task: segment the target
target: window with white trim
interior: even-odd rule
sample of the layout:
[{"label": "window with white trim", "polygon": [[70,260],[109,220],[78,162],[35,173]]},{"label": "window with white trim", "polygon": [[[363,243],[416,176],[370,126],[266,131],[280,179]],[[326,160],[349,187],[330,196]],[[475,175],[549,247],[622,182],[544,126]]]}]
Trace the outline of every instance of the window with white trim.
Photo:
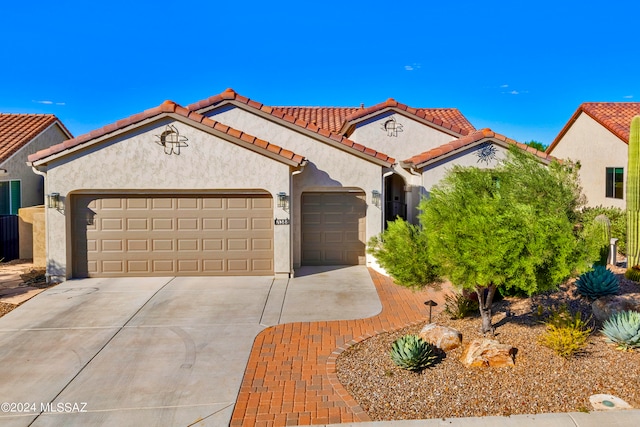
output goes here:
[{"label": "window with white trim", "polygon": [[18,215],[18,209],[21,208],[21,180],[12,180],[10,181],[0,181],[0,215]]},{"label": "window with white trim", "polygon": [[606,187],[605,196],[609,198],[624,199],[624,177],[623,168],[619,167],[606,167]]}]

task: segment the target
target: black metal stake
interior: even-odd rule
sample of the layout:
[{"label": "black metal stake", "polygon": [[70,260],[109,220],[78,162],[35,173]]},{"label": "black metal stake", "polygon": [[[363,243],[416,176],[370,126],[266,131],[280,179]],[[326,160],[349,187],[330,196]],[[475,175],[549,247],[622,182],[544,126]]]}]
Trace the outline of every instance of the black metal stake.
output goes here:
[{"label": "black metal stake", "polygon": [[431,323],[432,315],[432,307],[439,305],[434,301],[432,300],[429,300],[423,303],[429,307],[429,316],[428,320],[430,324]]}]

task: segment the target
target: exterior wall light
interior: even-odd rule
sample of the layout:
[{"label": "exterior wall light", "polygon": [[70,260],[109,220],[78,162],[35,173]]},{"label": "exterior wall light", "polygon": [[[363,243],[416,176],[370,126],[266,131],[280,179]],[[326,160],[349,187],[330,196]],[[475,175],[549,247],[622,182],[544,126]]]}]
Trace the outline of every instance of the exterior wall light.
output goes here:
[{"label": "exterior wall light", "polygon": [[289,206],[289,198],[287,194],[283,192],[281,192],[277,194],[277,206],[282,209],[286,211],[288,210]]},{"label": "exterior wall light", "polygon": [[373,190],[372,193],[372,204],[379,208],[380,208],[381,204],[381,194],[379,191],[375,190]]},{"label": "exterior wall light", "polygon": [[47,195],[47,204],[48,208],[53,209],[60,210],[60,204],[61,206],[60,198],[60,194],[58,193],[51,193]]}]

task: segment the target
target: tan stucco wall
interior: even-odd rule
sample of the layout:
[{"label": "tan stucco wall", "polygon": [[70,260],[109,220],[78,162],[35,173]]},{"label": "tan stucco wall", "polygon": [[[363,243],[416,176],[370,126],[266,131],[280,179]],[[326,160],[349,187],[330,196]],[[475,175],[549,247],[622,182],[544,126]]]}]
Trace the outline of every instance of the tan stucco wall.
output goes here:
[{"label": "tan stucco wall", "polygon": [[[277,208],[276,195],[280,191],[288,192],[290,184],[290,166],[207,133],[183,122],[164,119],[99,145],[88,151],[70,155],[50,165],[47,174],[48,192],[59,192],[65,204],[71,192],[96,192],[107,191],[127,193],[150,192],[178,193],[185,191],[214,192],[218,190],[267,190],[274,198],[274,215],[278,218],[288,218],[288,213]],[[71,233],[70,214],[46,208],[48,233],[48,270],[51,275],[69,277],[71,273],[65,266],[71,265]],[[274,266],[276,274],[287,274],[291,273],[290,260],[290,226],[276,226],[274,230]],[[173,124],[183,136],[188,137],[187,146],[181,149],[180,155],[167,155],[157,141],[166,124]]]},{"label": "tan stucco wall", "polygon": [[628,145],[586,114],[581,113],[576,120],[550,154],[560,159],[569,159],[581,162],[580,177],[583,191],[587,198],[587,206],[599,206],[597,205],[625,208],[625,199],[605,198],[606,172],[606,167],[624,167],[624,178],[626,182]]},{"label": "tan stucco wall", "polygon": [[19,257],[22,259],[32,259],[35,267],[44,267],[46,264],[46,253],[45,240],[46,236],[45,219],[45,210],[44,206],[35,206],[19,209]]},{"label": "tan stucco wall", "polygon": [[35,153],[37,151],[44,149],[68,139],[66,135],[56,123],[37,136],[28,144],[0,165],[0,169],[6,169],[9,174],[0,176],[0,181],[21,180],[22,198],[22,207],[34,206],[43,204],[44,200],[44,188],[43,177],[33,173],[32,169],[26,164],[28,155]]},{"label": "tan stucco wall", "polygon": [[[358,124],[355,130],[348,138],[352,140],[373,149],[384,153],[400,161],[404,160],[459,138],[450,135],[404,115],[396,113],[386,113]],[[397,132],[397,136],[388,136],[387,132],[383,127],[384,123],[392,118],[398,123],[402,125],[402,132]]]},{"label": "tan stucco wall", "polygon": [[382,231],[382,217],[380,208],[372,205],[371,195],[373,190],[382,191],[382,167],[362,158],[329,145],[311,137],[240,108],[226,108],[220,111],[210,111],[207,115],[220,122],[285,148],[305,157],[309,162],[302,172],[294,176],[291,192],[291,210],[293,229],[293,262],[296,269],[300,264],[301,232],[300,203],[302,193],[306,191],[321,191],[341,189],[358,189],[365,192],[367,205],[366,240]]},{"label": "tan stucco wall", "polygon": [[426,190],[424,194],[428,195],[430,189],[441,180],[454,165],[466,167],[495,168],[501,160],[505,159],[508,149],[493,143],[493,145],[496,149],[495,159],[489,162],[479,161],[478,152],[481,146],[475,146],[447,158],[442,161],[431,164],[423,169],[422,178],[423,186]]}]

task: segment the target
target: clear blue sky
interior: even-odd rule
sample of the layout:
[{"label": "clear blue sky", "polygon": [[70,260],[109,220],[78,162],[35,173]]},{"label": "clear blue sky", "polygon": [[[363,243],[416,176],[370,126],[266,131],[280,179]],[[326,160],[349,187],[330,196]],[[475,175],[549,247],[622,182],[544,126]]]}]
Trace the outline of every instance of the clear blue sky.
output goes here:
[{"label": "clear blue sky", "polygon": [[487,127],[520,141],[537,140],[549,145],[582,101],[640,102],[640,4],[637,0],[600,2],[544,0],[530,2],[510,1],[318,1],[159,1],[113,0],[102,1],[38,0],[30,2],[9,1],[0,6],[2,65],[0,69],[0,112],[55,114],[77,136],[159,104],[167,98],[183,105],[217,94],[229,86],[241,94],[268,105],[341,106],[372,105],[391,98],[414,107],[456,107],[478,128]]}]

